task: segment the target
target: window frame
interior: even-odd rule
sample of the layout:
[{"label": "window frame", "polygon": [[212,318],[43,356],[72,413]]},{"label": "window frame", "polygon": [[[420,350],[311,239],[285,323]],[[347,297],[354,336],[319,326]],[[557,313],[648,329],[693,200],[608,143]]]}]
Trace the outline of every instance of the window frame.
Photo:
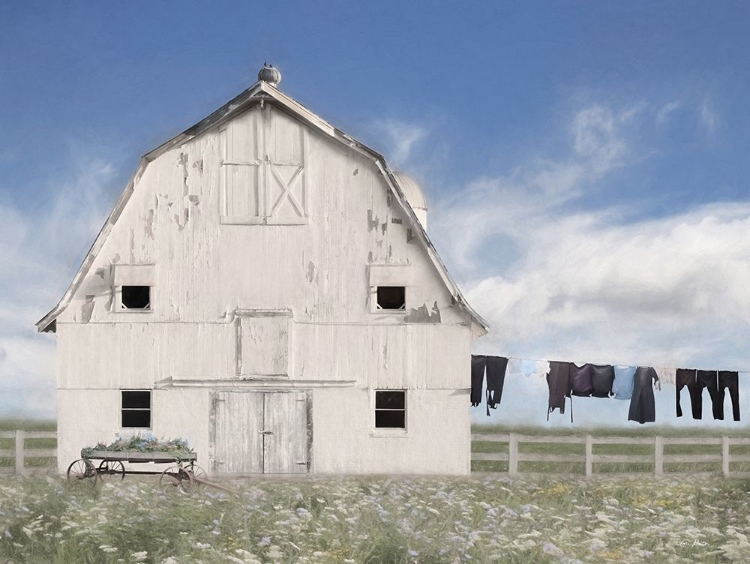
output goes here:
[{"label": "window frame", "polygon": [[[372,408],[372,431],[371,436],[376,437],[403,437],[407,434],[409,422],[408,397],[407,389],[401,388],[393,389],[380,388],[372,390],[372,398],[371,402]],[[379,392],[402,392],[404,400],[404,406],[403,410],[397,409],[377,408],[377,396]],[[404,427],[377,427],[377,411],[403,411],[404,415]]]},{"label": "window frame", "polygon": [[[408,296],[407,294],[408,290],[408,286],[404,284],[381,284],[372,287],[372,313],[392,315],[399,315],[406,314],[407,310]],[[404,303],[403,308],[397,309],[385,309],[380,307],[378,303],[378,289],[382,287],[384,288],[389,287],[403,288],[404,292]]]},{"label": "window frame", "polygon": [[[120,389],[120,428],[130,430],[153,429],[153,389]],[[149,408],[124,408],[124,394],[128,392],[148,392],[149,396]],[[137,411],[142,412],[147,411],[149,415],[149,424],[147,427],[139,426],[124,426],[123,416],[125,411]]]},{"label": "window frame", "polygon": [[[118,313],[145,313],[153,311],[153,290],[154,286],[149,284],[122,284],[116,287],[116,297],[117,295],[116,304]],[[122,294],[124,287],[147,287],[149,290],[149,305],[145,308],[128,308],[123,305]]]}]

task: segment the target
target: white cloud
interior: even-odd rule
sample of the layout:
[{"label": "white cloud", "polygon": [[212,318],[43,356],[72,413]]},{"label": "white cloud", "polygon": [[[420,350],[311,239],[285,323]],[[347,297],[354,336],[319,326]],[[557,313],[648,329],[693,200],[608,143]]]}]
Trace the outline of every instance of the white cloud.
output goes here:
[{"label": "white cloud", "polygon": [[681,107],[681,103],[679,100],[675,100],[666,104],[659,109],[656,115],[656,123],[660,124],[664,123],[669,117],[671,113],[675,111]]},{"label": "white cloud", "polygon": [[384,136],[385,151],[389,158],[389,162],[391,162],[397,167],[403,167],[409,160],[416,145],[426,137],[427,131],[423,126],[394,119],[387,119],[373,123],[376,133]]},{"label": "white cloud", "polygon": [[750,255],[750,202],[710,204],[663,218],[639,218],[633,209],[613,208],[583,211],[570,205],[576,197],[582,202],[591,191],[604,189],[607,174],[639,157],[634,144],[628,142],[623,115],[595,105],[571,118],[572,137],[570,157],[560,162],[535,162],[507,177],[478,179],[431,218],[434,237],[466,291],[468,300],[491,322],[492,332],[477,343],[478,352],[535,358],[556,358],[588,362],[685,365],[732,369],[750,368],[750,355],[740,341],[750,322],[750,265],[745,258]]},{"label": "white cloud", "polygon": [[5,243],[0,249],[0,322],[0,390],[0,418],[15,417],[36,417],[55,418],[54,337],[36,334],[34,324],[60,299],[106,216],[111,198],[106,192],[114,177],[114,167],[100,161],[82,160],[76,163],[69,180],[57,180],[48,204],[27,213],[7,204],[0,204],[0,237]]},{"label": "white cloud", "polygon": [[720,118],[714,107],[713,103],[710,99],[706,98],[701,103],[699,107],[699,117],[701,126],[703,127],[708,134],[714,133],[720,125]]}]

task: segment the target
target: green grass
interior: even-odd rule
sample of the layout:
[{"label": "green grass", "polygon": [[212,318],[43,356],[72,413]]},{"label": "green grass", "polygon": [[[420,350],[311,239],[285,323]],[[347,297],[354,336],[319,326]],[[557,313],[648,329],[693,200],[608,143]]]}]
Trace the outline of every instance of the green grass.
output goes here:
[{"label": "green grass", "polygon": [[604,479],[593,481],[549,478],[512,480],[501,477],[463,478],[414,478],[334,477],[296,481],[246,479],[226,483],[238,493],[229,495],[209,488],[195,490],[186,495],[171,495],[159,489],[153,479],[129,479],[96,487],[72,487],[60,478],[0,480],[0,562],[52,562],[67,564],[147,562],[157,564],[237,562],[241,564],[282,563],[398,564],[427,563],[512,563],[609,562],[667,564],[698,561],[710,564],[750,561],[750,547],[747,542],[750,480],[697,481],[691,478],[654,480]]}]

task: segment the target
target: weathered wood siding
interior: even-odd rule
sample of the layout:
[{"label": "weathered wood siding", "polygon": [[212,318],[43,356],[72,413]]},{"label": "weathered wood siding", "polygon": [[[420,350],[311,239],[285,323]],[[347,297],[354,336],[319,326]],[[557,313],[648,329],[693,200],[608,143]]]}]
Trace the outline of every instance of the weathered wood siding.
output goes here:
[{"label": "weathered wood siding", "polygon": [[[468,318],[451,305],[451,298],[420,243],[409,234],[411,229],[373,162],[309,130],[309,157],[305,165],[309,223],[298,225],[236,225],[220,223],[222,153],[220,132],[214,131],[168,151],[148,165],[131,198],[68,309],[60,316],[58,323],[133,322],[198,322],[219,320],[235,309],[292,309],[296,320],[311,322],[372,322],[368,264],[407,264],[415,282],[407,291],[407,315],[391,316],[392,320],[405,321],[409,313],[415,322],[432,314],[443,323],[467,323]],[[155,282],[152,313],[113,311],[112,264],[155,264]]]},{"label": "weathered wood siding", "polygon": [[470,423],[469,390],[407,390],[406,405],[406,430],[374,429],[374,391],[365,389],[314,389],[313,394],[313,469],[315,473],[353,473],[358,474],[381,473],[407,473],[463,475],[470,473]]},{"label": "weathered wood siding", "polygon": [[[310,383],[314,416],[313,467],[323,472],[425,471],[458,474],[468,472],[470,317],[453,299],[374,162],[265,104],[168,151],[148,164],[132,195],[68,307],[57,319],[61,466],[84,445],[114,438],[119,429],[119,388],[151,388],[162,380],[232,380],[270,378]],[[209,429],[228,434],[228,413],[211,411],[210,390],[154,390],[153,432],[160,436],[184,436],[194,441],[203,465],[208,465]],[[373,436],[371,392],[374,388],[409,389],[409,427],[405,436]],[[118,310],[115,281],[130,277],[152,282],[151,312]],[[406,311],[376,312],[373,288],[377,285],[406,285]],[[295,394],[274,396],[283,417],[274,424],[291,426],[278,437],[297,446],[303,414],[284,403]],[[288,456],[272,458],[275,471],[291,471],[309,458],[294,446]],[[337,390],[317,389],[321,381],[354,386]],[[183,412],[176,413],[168,398],[175,398]]]},{"label": "weathered wood siding", "polygon": [[210,462],[211,472],[242,473],[263,473],[264,393],[217,392],[212,394],[212,408],[213,428],[210,437]]}]

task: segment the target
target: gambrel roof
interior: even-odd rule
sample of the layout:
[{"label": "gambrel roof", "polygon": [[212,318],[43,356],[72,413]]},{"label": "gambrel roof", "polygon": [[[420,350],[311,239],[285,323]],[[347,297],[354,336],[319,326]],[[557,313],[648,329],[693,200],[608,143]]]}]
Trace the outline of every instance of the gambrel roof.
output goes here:
[{"label": "gambrel roof", "polygon": [[195,125],[144,155],[141,159],[138,167],[99,233],[67,290],[59,303],[36,324],[38,331],[55,331],[54,322],[69,304],[131,196],[149,163],[173,147],[186,142],[200,135],[207,130],[227,121],[256,104],[271,103],[328,137],[373,160],[400,205],[408,217],[417,238],[424,246],[437,271],[456,303],[470,315],[474,332],[478,335],[486,334],[489,324],[471,307],[450,275],[423,227],[417,218],[399,182],[399,178],[388,166],[382,155],[333,126],[269,83],[261,80],[243,92]]}]

